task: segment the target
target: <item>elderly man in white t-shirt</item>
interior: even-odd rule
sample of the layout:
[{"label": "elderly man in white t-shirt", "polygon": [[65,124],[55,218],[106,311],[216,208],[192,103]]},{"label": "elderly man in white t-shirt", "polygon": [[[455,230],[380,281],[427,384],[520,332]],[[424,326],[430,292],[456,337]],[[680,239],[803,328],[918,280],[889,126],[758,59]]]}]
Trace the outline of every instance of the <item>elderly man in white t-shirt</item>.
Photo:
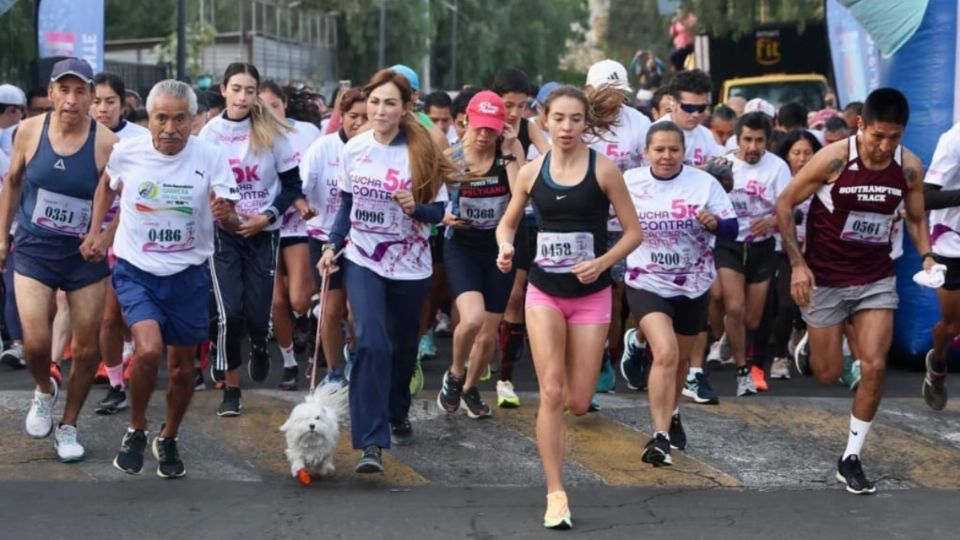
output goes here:
[{"label": "elderly man in white t-shirt", "polygon": [[164,478],[180,478],[187,472],[177,450],[177,433],[193,393],[193,363],[196,347],[208,337],[209,259],[214,253],[215,226],[233,230],[239,223],[233,205],[241,198],[228,162],[217,147],[190,135],[197,104],[193,90],[184,83],[168,79],[154,86],[147,99],[150,134],[123,140],[114,149],[95,197],[92,232],[80,249],[89,260],[104,257],[111,232],[101,233],[101,224],[117,193],[121,198],[113,250],[118,259],[111,278],[126,321],[130,326],[137,352],[137,361],[131,384],[131,421],[113,465],[125,473],[139,474],[147,441],[146,410],[165,348],[168,367],[167,415],[151,445],[158,460],[157,474]]}]

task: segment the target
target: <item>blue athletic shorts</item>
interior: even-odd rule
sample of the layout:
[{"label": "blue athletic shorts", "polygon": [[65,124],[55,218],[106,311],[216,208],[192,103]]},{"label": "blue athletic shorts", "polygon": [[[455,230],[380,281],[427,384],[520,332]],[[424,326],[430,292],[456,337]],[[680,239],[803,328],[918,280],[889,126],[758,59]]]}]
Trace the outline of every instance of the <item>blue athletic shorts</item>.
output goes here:
[{"label": "blue athletic shorts", "polygon": [[14,263],[14,271],[18,274],[34,279],[52,289],[58,289],[68,292],[78,290],[100,281],[111,273],[106,259],[93,263],[86,261],[79,252],[80,238],[68,236],[49,237],[36,235],[27,231],[25,227],[18,227],[14,240],[16,255]]},{"label": "blue athletic shorts", "polygon": [[444,248],[444,265],[453,299],[464,293],[472,291],[480,292],[483,297],[485,311],[489,313],[503,313],[506,308],[515,277],[515,270],[505,274],[496,267],[498,248],[494,246],[487,249],[461,245],[455,238],[446,240]]},{"label": "blue athletic shorts", "polygon": [[130,326],[145,320],[154,320],[160,325],[164,345],[181,346],[197,345],[208,339],[210,318],[208,300],[211,283],[208,265],[192,266],[176,274],[160,277],[142,270],[120,258],[113,271],[112,282],[120,304],[125,321]]}]

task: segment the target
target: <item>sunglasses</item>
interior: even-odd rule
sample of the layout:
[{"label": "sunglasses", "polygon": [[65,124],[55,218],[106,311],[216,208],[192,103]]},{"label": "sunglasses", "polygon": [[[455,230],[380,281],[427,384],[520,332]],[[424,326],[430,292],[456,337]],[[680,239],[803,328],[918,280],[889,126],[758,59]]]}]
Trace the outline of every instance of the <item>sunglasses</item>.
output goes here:
[{"label": "sunglasses", "polygon": [[696,104],[680,103],[679,105],[680,109],[689,114],[700,113],[705,112],[709,106],[709,103],[700,104]]}]

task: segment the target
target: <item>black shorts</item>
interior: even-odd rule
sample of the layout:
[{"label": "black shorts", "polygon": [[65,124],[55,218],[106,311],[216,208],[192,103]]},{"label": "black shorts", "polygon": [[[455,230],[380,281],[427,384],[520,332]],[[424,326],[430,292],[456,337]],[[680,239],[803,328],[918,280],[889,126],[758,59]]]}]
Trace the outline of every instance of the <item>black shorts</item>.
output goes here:
[{"label": "black shorts", "polygon": [[641,289],[637,289],[627,286],[626,291],[627,301],[630,309],[637,321],[641,321],[649,313],[663,313],[670,317],[676,334],[686,336],[695,336],[703,331],[707,321],[709,304],[709,291],[696,298],[691,298],[680,296],[664,298],[654,293]]},{"label": "black shorts", "polygon": [[282,250],[288,247],[300,244],[306,244],[310,238],[307,236],[290,236],[288,237],[280,237],[280,249]]},{"label": "black shorts", "polygon": [[947,268],[945,275],[945,281],[942,287],[945,290],[951,291],[960,290],[960,258],[946,257],[938,255],[934,255],[934,258],[937,263],[945,265]]},{"label": "black shorts", "polygon": [[483,298],[485,311],[489,313],[503,313],[507,305],[514,281],[515,271],[504,274],[496,267],[497,247],[486,249],[463,245],[452,239],[446,241],[444,266],[452,295],[455,300],[460,294],[471,291],[481,292]]},{"label": "black shorts", "polygon": [[532,260],[536,250],[536,236],[537,227],[529,225],[527,220],[523,219],[516,233],[514,241],[515,251],[514,262],[515,260],[515,268],[529,272]]},{"label": "black shorts", "polygon": [[775,240],[771,238],[762,242],[750,243],[717,240],[714,255],[717,268],[728,268],[745,275],[746,284],[761,283],[770,279],[774,276],[777,268],[777,259],[775,251]]},{"label": "black shorts", "polygon": [[[309,243],[310,259],[311,270],[314,278],[317,289],[319,290],[321,286],[321,276],[317,268],[317,264],[322,256],[322,246],[326,243],[311,237],[308,239]],[[338,263],[340,270],[330,275],[329,286],[329,290],[338,290],[342,288],[343,272],[342,266],[344,258],[341,256]]]},{"label": "black shorts", "polygon": [[435,227],[435,233],[430,236],[429,241],[431,249],[432,265],[440,265],[444,264],[444,248],[446,228],[442,224]]}]

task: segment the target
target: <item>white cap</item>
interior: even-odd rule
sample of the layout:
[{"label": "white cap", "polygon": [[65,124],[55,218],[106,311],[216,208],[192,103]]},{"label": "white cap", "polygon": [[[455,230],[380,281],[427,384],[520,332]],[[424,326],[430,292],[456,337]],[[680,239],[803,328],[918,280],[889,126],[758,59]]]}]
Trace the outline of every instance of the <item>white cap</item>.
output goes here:
[{"label": "white cap", "polygon": [[747,102],[744,108],[744,113],[757,112],[762,112],[771,117],[772,118],[776,116],[776,110],[774,106],[762,98],[753,98]]},{"label": "white cap", "polygon": [[633,92],[628,83],[627,69],[620,63],[609,59],[605,59],[594,64],[590,67],[587,75],[586,84],[597,89],[605,85],[611,86],[627,92]]},{"label": "white cap", "polygon": [[0,104],[10,105],[14,105],[22,107],[26,107],[26,97],[23,91],[18,87],[8,84],[0,85]]}]

